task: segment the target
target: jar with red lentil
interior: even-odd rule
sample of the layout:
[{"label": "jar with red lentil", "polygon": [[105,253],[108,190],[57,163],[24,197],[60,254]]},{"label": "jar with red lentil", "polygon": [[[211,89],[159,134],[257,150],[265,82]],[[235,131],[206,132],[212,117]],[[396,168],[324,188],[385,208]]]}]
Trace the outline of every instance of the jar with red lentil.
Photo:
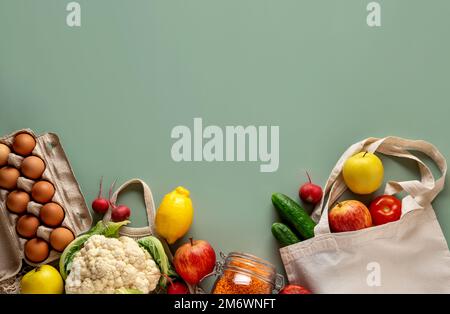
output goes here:
[{"label": "jar with red lentil", "polygon": [[215,273],[218,277],[215,282],[212,291],[213,294],[270,294],[278,291],[283,287],[284,281],[283,276],[276,273],[276,269],[273,265],[262,259],[249,254],[236,252],[231,252],[226,256],[221,252],[222,261],[217,263],[216,271]]}]

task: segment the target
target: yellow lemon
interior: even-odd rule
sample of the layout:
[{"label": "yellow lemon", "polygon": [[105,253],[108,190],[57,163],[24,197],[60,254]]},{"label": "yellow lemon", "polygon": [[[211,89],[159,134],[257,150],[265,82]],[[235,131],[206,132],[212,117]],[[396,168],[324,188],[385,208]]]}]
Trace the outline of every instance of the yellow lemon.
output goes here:
[{"label": "yellow lemon", "polygon": [[349,158],[346,161],[343,168],[343,177],[346,184],[351,191],[357,194],[369,194],[375,192],[381,185],[383,181],[384,171],[383,165],[380,159],[375,154],[366,152],[361,152]]},{"label": "yellow lemon", "polygon": [[21,294],[62,294],[64,290],[64,286],[62,278],[58,270],[53,267],[49,265],[42,265],[30,271],[23,276],[21,280]]},{"label": "yellow lemon", "polygon": [[177,240],[186,234],[192,224],[193,216],[193,209],[192,202],[189,196],[190,192],[183,187],[179,186],[174,190],[164,196],[156,215],[155,225],[157,233],[165,239],[166,239],[169,244],[173,244]]}]

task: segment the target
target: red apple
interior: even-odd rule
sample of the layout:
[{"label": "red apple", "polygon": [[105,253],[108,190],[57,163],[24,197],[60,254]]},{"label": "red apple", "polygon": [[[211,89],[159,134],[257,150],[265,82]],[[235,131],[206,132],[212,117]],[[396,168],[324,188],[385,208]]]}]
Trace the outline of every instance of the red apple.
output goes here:
[{"label": "red apple", "polygon": [[278,293],[281,294],[312,294],[312,292],[305,288],[299,285],[287,285]]},{"label": "red apple", "polygon": [[338,203],[329,213],[329,222],[330,228],[332,232],[338,232],[353,231],[370,227],[372,226],[372,219],[369,211],[367,207],[362,203],[358,201],[354,200],[349,200]]},{"label": "red apple", "polygon": [[193,240],[191,237],[189,242],[179,247],[175,253],[173,261],[176,271],[186,282],[192,285],[197,285],[203,277],[211,273],[214,269],[216,261],[216,255],[214,250],[209,243],[203,240]]}]

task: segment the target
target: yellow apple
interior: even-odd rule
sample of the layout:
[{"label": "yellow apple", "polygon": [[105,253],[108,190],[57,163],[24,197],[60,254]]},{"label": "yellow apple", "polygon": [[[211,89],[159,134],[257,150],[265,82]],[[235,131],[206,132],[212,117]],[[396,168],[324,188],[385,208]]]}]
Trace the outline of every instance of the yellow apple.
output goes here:
[{"label": "yellow apple", "polygon": [[21,294],[62,294],[64,291],[64,286],[62,278],[58,270],[53,267],[49,265],[42,265],[30,271],[23,276],[21,280]]},{"label": "yellow apple", "polygon": [[369,194],[375,192],[381,185],[383,181],[384,171],[383,165],[380,159],[375,154],[367,152],[360,152],[347,159],[343,168],[343,177],[346,184],[349,189],[356,194]]}]

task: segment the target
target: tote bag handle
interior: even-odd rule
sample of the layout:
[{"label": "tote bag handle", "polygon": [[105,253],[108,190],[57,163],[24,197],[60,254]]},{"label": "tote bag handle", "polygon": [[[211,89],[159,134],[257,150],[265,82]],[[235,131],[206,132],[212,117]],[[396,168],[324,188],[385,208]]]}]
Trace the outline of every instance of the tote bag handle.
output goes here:
[{"label": "tote bag handle", "polygon": [[[342,177],[342,169],[345,162],[348,158],[361,151],[374,152],[378,152],[388,156],[393,156],[413,160],[418,164],[421,176],[421,180],[399,181],[390,181],[386,183],[385,194],[393,194],[404,191],[411,197],[421,206],[426,206],[432,202],[439,192],[443,189],[447,168],[446,160],[436,147],[426,141],[418,140],[410,140],[397,137],[387,137],[382,139],[372,138],[366,139],[353,145],[344,153],[336,164],[329,177],[325,186],[323,198],[313,211],[313,217],[318,223],[315,229],[315,235],[330,233],[328,218],[328,211],[330,206],[344,193],[347,188]],[[410,152],[409,150],[423,153],[436,163],[442,176],[436,181],[429,167],[421,160]]]},{"label": "tote bag handle", "polygon": [[[135,178],[125,182],[117,189],[111,197],[111,202],[115,204],[119,194],[126,188],[131,185],[136,184],[141,185],[143,189],[144,203],[145,204],[148,226],[139,228],[123,226],[120,230],[120,234],[124,236],[128,236],[134,238],[138,238],[146,236],[155,234],[154,226],[155,214],[155,206],[153,197],[152,192],[150,188],[143,180]],[[105,221],[111,221],[111,213],[112,209],[110,208],[105,215],[103,219]]]}]

